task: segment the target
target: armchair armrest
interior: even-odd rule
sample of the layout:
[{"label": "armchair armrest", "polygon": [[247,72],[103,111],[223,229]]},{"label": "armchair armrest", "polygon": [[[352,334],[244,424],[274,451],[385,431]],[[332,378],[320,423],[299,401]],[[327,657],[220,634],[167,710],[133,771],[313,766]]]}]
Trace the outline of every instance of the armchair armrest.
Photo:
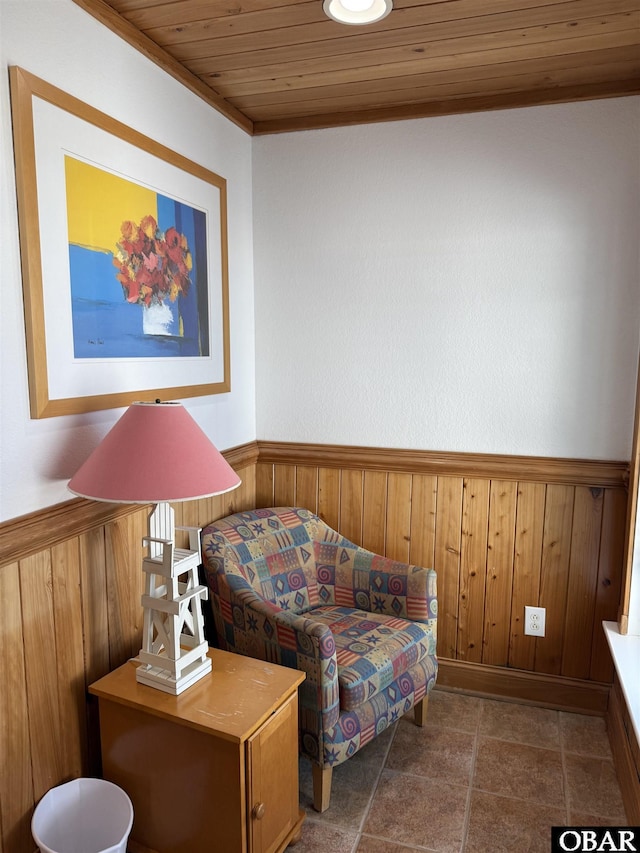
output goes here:
[{"label": "armchair armrest", "polygon": [[358,583],[361,583],[362,572],[367,572],[371,611],[404,618],[413,621],[431,624],[435,636],[437,612],[437,576],[435,570],[395,561],[372,553],[362,549],[358,549],[355,560],[354,578],[360,575]]},{"label": "armchair armrest", "polygon": [[324,587],[328,599],[339,605],[428,624],[436,639],[437,601],[437,578],[435,570],[393,560],[374,553],[352,542],[316,518],[317,531],[314,543],[318,584]]},{"label": "armchair armrest", "polygon": [[335,604],[428,624],[436,639],[437,603],[437,576],[435,570],[393,560],[358,546],[327,528],[326,537],[317,550],[318,583],[335,585]]}]

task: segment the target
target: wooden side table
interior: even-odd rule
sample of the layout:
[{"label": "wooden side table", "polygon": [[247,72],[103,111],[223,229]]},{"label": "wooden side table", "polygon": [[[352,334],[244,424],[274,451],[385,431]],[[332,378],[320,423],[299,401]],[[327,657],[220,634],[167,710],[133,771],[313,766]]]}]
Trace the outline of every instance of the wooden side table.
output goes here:
[{"label": "wooden side table", "polygon": [[136,682],[136,663],[129,662],[93,684],[88,690],[99,698],[100,730],[104,778],[116,783],[128,793],[134,806],[134,821],[128,849],[137,853],[278,853],[300,837],[304,813],[299,810],[297,687],[305,678],[303,672],[211,648],[212,672],[177,697]]}]

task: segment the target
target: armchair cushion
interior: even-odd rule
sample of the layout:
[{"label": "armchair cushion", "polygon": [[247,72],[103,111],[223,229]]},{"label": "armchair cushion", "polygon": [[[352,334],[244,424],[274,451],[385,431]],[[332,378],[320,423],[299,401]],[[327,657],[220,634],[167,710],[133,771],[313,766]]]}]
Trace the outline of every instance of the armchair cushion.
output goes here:
[{"label": "armchair cushion", "polygon": [[351,711],[386,688],[401,675],[427,656],[435,654],[433,635],[427,626],[402,619],[345,607],[332,606],[314,608],[312,615],[313,621],[327,625],[332,632],[336,648],[340,704],[341,710]]}]

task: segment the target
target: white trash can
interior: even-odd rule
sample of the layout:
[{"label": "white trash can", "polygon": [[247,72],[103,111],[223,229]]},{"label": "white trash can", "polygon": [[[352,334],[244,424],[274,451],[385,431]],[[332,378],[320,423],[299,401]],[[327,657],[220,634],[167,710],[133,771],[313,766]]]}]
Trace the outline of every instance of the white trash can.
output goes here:
[{"label": "white trash can", "polygon": [[80,778],[50,789],[39,802],[34,812],[31,825],[33,837],[42,853],[126,853],[127,842],[133,821],[133,807],[128,795],[116,785],[105,780],[92,778]]}]

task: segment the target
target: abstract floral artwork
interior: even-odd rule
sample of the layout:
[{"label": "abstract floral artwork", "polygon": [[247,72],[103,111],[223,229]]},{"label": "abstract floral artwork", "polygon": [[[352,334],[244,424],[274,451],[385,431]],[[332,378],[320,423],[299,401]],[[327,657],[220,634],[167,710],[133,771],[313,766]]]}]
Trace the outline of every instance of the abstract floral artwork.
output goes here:
[{"label": "abstract floral artwork", "polygon": [[65,159],[65,170],[74,351],[75,358],[114,358],[207,356],[210,350],[208,317],[207,238],[206,216],[204,212],[67,155]]},{"label": "abstract floral artwork", "polygon": [[230,391],[230,355],[227,209],[227,181],[220,175],[16,66],[11,66],[10,77],[30,408],[33,419],[123,407],[140,400],[170,400],[224,393]]}]

